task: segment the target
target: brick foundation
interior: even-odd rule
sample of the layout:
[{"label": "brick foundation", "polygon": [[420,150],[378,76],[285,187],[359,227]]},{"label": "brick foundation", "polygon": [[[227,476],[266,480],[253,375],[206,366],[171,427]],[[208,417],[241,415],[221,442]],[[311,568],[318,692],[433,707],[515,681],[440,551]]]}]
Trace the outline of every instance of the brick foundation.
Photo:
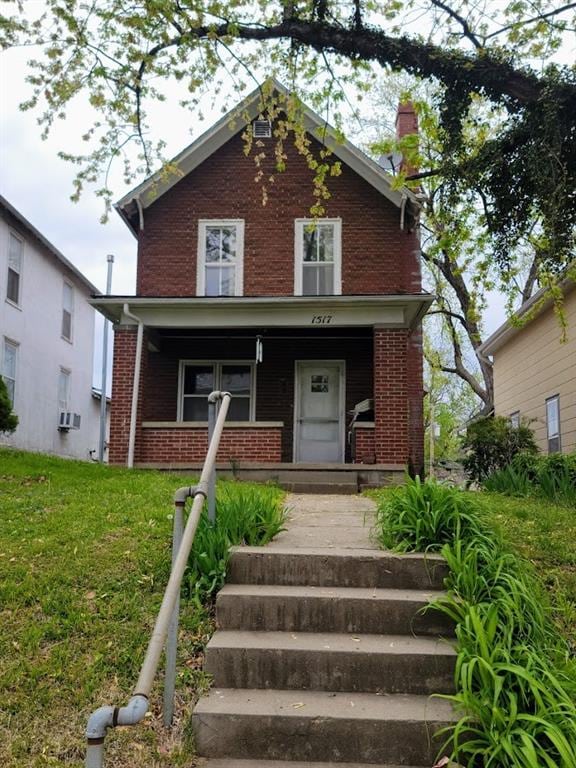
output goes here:
[{"label": "brick foundation", "polygon": [[[208,444],[208,428],[167,428],[145,427],[142,431],[136,454],[138,461],[144,463],[201,463],[205,460]],[[281,427],[251,428],[224,428],[217,458],[219,462],[233,463],[237,461],[273,463],[281,461]]]}]

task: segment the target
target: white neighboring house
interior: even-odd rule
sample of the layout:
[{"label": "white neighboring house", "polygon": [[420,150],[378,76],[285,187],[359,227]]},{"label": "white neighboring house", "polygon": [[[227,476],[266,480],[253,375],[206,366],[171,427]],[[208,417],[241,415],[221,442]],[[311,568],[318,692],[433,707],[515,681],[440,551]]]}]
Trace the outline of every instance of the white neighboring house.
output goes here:
[{"label": "white neighboring house", "polygon": [[95,312],[87,301],[91,294],[99,294],[98,290],[32,225],[6,200],[0,195],[0,369],[20,423],[13,435],[0,435],[0,443],[17,448],[88,460],[97,456],[99,440],[100,394],[92,389]]}]

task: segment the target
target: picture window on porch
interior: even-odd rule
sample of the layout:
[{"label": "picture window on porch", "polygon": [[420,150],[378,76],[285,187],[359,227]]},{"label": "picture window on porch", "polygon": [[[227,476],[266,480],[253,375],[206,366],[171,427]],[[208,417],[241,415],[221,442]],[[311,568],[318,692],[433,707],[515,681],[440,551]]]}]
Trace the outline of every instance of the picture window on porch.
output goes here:
[{"label": "picture window on porch", "polygon": [[232,396],[227,417],[227,421],[254,421],[255,401],[254,364],[246,362],[190,362],[182,361],[181,366],[179,408],[179,421],[208,421],[208,395],[215,390],[231,392]]},{"label": "picture window on porch", "polygon": [[219,221],[213,220],[201,220],[199,223],[198,238],[197,296],[241,296],[243,292],[243,259],[244,221],[240,220]]},{"label": "picture window on porch", "polygon": [[323,219],[319,220],[303,219],[298,219],[295,223],[295,295],[341,295],[341,221],[337,219]]}]

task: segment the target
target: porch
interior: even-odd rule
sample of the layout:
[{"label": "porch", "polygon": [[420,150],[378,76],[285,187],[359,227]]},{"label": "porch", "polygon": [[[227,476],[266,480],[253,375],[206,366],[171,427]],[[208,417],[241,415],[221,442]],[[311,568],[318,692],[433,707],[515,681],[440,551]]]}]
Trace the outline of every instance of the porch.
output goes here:
[{"label": "porch", "polygon": [[[367,485],[381,484],[389,474],[419,469],[422,462],[422,391],[420,319],[430,300],[428,296],[368,296],[247,299],[132,300],[130,305],[108,297],[93,302],[116,320],[112,421],[110,461],[142,467],[194,470],[205,453],[208,433],[206,394],[215,389],[231,391],[233,398],[218,457],[222,469],[239,478],[272,479],[292,490],[315,484],[352,490]],[[360,402],[369,403],[367,410],[353,420],[355,409]]]}]

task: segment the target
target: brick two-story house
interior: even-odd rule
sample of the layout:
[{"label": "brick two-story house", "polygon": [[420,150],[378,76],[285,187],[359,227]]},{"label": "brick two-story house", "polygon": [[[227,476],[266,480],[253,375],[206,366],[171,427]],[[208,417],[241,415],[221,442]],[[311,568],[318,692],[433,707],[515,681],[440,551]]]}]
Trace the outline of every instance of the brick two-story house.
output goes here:
[{"label": "brick two-story house", "polygon": [[[276,174],[265,206],[255,176],[254,158],[245,155],[242,133],[248,122],[259,117],[259,94],[255,91],[235,113],[244,115],[232,131],[226,116],[173,160],[180,173],[155,176],[120,200],[116,207],[138,240],[137,296],[96,297],[93,304],[116,323],[110,449],[110,462],[151,466],[194,467],[204,458],[207,440],[207,394],[214,389],[230,390],[234,395],[219,455],[222,465],[234,468],[288,464],[336,466],[358,462],[389,470],[421,470],[423,449],[421,320],[432,298],[422,291],[417,227],[418,201],[410,191],[395,189],[387,172],[351,144],[332,139],[321,118],[307,108],[304,114],[315,152],[320,150],[319,131],[343,166],[341,174],[330,179],[325,218],[311,220],[312,178],[305,161],[288,142],[286,171]],[[410,107],[398,112],[399,133],[414,132],[417,120]],[[263,137],[265,175],[274,168],[274,124],[270,138]],[[352,411],[365,399],[370,410],[351,427]]]}]

